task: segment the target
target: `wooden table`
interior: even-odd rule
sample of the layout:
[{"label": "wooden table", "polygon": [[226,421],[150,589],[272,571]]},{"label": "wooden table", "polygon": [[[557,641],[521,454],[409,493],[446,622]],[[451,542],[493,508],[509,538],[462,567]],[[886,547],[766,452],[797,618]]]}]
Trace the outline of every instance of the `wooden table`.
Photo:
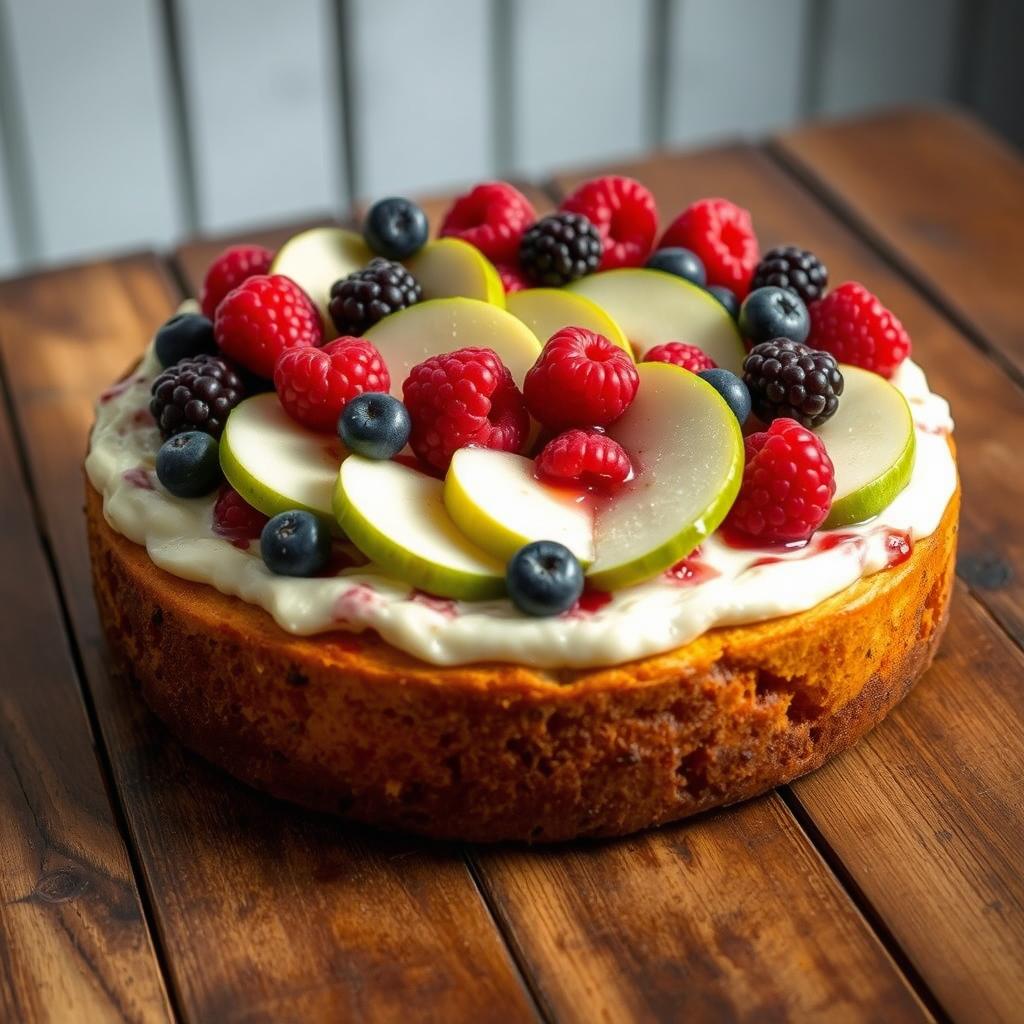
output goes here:
[{"label": "wooden table", "polygon": [[[934,386],[953,401],[965,496],[956,594],[948,634],[934,666],[900,708],[857,747],[810,777],[750,803],[629,839],[536,849],[462,846],[380,835],[292,809],[247,790],[184,751],[108,667],[93,605],[83,531],[81,463],[95,395],[127,366],[184,294],[192,292],[222,239],[187,244],[169,258],[145,252],[0,283],[0,346],[5,404],[0,408],[0,756],[0,1021],[531,1021],[1024,1020],[1024,294],[1024,164],[1017,153],[957,114],[910,111],[858,122],[808,126],[765,143],[657,156],[617,168],[647,182],[667,215],[700,195],[723,194],[752,209],[762,243],[799,242],[826,258],[834,280],[866,282],[903,320]],[[545,207],[584,174],[563,174],[533,189]],[[295,228],[259,234],[273,245]]]}]

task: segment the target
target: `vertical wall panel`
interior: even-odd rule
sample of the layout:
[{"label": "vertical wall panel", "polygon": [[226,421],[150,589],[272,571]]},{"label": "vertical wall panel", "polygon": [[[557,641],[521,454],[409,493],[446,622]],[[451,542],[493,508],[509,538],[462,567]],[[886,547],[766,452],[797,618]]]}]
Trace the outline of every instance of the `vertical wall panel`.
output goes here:
[{"label": "vertical wall panel", "polygon": [[489,5],[482,0],[350,0],[346,54],[350,56],[351,111],[356,189],[361,198],[378,197],[384,193],[423,191],[474,181],[494,174],[492,134],[489,23]]},{"label": "vertical wall panel", "polygon": [[27,139],[26,159],[37,199],[41,255],[45,259],[58,259],[110,248],[135,246],[169,239],[178,230],[180,209],[175,189],[165,56],[156,4],[134,0],[92,0],[70,3],[63,0],[6,0],[14,74],[24,106],[23,117]]},{"label": "vertical wall panel", "polygon": [[671,143],[687,143],[743,134],[764,134],[797,118],[801,102],[807,4],[813,0],[672,0],[669,20],[668,93],[666,99],[667,140]]},{"label": "vertical wall panel", "polygon": [[5,162],[4,139],[0,135],[0,276],[13,271],[16,264],[16,255],[14,232],[12,216],[12,205],[15,199],[11,194],[5,171]]},{"label": "vertical wall panel", "polygon": [[613,0],[518,0],[511,6],[512,152],[514,168],[521,173],[538,175],[558,167],[593,163],[634,154],[647,148],[647,104],[649,84],[650,5],[646,2]]},{"label": "vertical wall panel", "polygon": [[347,197],[341,164],[341,106],[337,88],[337,40],[326,2],[315,0],[178,0],[185,97],[196,171],[196,197],[201,228],[208,230],[224,230],[338,209]]},{"label": "vertical wall panel", "polygon": [[[966,99],[976,105],[979,113],[1020,146],[1024,147],[1024,61],[1021,50],[1024,39],[1024,4],[1019,0],[989,0],[977,39],[980,49],[971,62],[973,80],[966,83]],[[968,15],[981,16],[976,9]]]}]

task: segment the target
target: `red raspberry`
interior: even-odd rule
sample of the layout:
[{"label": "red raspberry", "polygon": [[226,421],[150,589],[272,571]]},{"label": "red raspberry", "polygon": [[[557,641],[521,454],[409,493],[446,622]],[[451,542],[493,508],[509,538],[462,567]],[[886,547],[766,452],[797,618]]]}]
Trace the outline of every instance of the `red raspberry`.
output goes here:
[{"label": "red raspberry", "polygon": [[365,392],[389,392],[391,383],[389,372],[377,349],[363,338],[341,337],[320,348],[308,347],[286,349],[278,358],[274,371],[274,384],[282,405],[292,418],[310,429],[333,433],[337,428],[339,416],[347,403],[356,396]]},{"label": "red raspberry", "polygon": [[267,274],[274,256],[272,251],[260,245],[237,245],[226,249],[210,264],[203,282],[200,304],[203,315],[213,321],[218,304],[226,295],[252,276]]},{"label": "red raspberry", "polygon": [[653,347],[644,355],[644,361],[651,362],[663,362],[676,365],[695,373],[705,370],[716,368],[716,364],[698,346],[676,341],[670,341]]},{"label": "red raspberry", "polygon": [[741,299],[748,293],[752,276],[759,261],[759,248],[749,212],[725,199],[707,198],[693,203],[671,223],[658,244],[658,248],[681,246],[692,250],[703,260],[707,275],[707,284],[728,287]]},{"label": "red raspberry", "polygon": [[531,414],[547,427],[558,430],[570,427],[605,426],[620,417],[635,397],[639,382],[635,364],[625,352],[602,335],[579,327],[564,327],[549,339],[540,356],[525,378],[524,395]]},{"label": "red raspberry", "polygon": [[811,328],[809,342],[814,348],[829,352],[840,362],[852,364],[877,373],[886,378],[890,377],[911,351],[911,338],[901,323],[864,285],[847,281],[810,306]]},{"label": "red raspberry", "polygon": [[780,418],[773,421],[767,431],[753,434],[745,439],[745,467],[739,494],[726,519],[726,526],[764,542],[787,542],[807,540],[827,517],[835,491],[834,467],[819,437],[792,419]]},{"label": "red raspberry", "polygon": [[633,468],[628,454],[618,443],[606,435],[596,432],[573,429],[557,436],[546,444],[536,460],[536,471],[540,478],[556,484],[575,483],[587,488],[606,489],[624,483],[632,476]]},{"label": "red raspberry", "polygon": [[322,343],[322,327],[319,313],[304,291],[290,279],[282,275],[258,275],[250,278],[227,295],[217,307],[214,331],[216,342],[224,353],[261,377],[271,378],[279,354],[288,348],[318,346]]},{"label": "red raspberry", "polygon": [[531,202],[513,186],[504,182],[490,182],[478,185],[468,193],[458,198],[443,219],[439,235],[459,237],[472,244],[494,262],[515,262],[520,240],[524,232],[537,218]]},{"label": "red raspberry", "polygon": [[412,421],[410,444],[414,452],[429,466],[445,472],[456,449],[472,445],[512,452],[520,451],[528,438],[529,416],[523,398],[510,373],[495,352],[486,348],[466,347],[453,352],[432,357],[414,367],[403,385],[403,396]]},{"label": "red raspberry", "polygon": [[259,539],[263,528],[268,521],[268,517],[247,503],[238,492],[226,485],[220,492],[213,510],[213,532],[219,536],[234,541],[247,541]]},{"label": "red raspberry", "polygon": [[599,231],[603,246],[600,270],[643,266],[652,249],[657,229],[658,217],[654,197],[647,188],[632,178],[610,175],[585,182],[561,203],[561,209],[585,215]]},{"label": "red raspberry", "polygon": [[517,263],[505,263],[495,265],[507,295],[516,292],[532,287],[530,283]]}]

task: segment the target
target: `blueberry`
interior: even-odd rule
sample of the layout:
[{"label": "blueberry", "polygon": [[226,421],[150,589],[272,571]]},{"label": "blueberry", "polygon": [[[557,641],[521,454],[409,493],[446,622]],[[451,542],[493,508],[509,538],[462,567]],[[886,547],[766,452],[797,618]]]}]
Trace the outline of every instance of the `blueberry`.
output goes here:
[{"label": "blueberry", "polygon": [[528,544],[516,552],[508,564],[506,572],[506,580],[509,597],[519,610],[531,616],[554,616],[571,608],[580,597],[584,586],[583,570],[578,560],[568,548],[558,542],[541,540]]},{"label": "blueberry", "polygon": [[262,559],[269,570],[278,575],[309,577],[323,570],[329,562],[331,551],[331,536],[328,528],[312,513],[302,510],[291,510],[279,514],[270,519],[262,530],[260,541]]},{"label": "blueberry", "polygon": [[193,313],[183,313],[174,316],[159,328],[155,337],[155,351],[157,358],[163,367],[169,367],[186,358],[201,354],[217,354],[218,350],[215,341],[212,321],[201,315]]},{"label": "blueberry", "polygon": [[724,286],[716,285],[707,287],[707,291],[715,297],[726,309],[735,320],[738,315],[740,305],[736,295],[732,290]]},{"label": "blueberry", "polygon": [[736,417],[742,428],[751,412],[751,398],[748,388],[742,379],[725,369],[715,368],[698,372],[698,376],[704,379],[720,394]]},{"label": "blueberry", "polygon": [[803,343],[808,336],[810,329],[810,318],[806,307],[800,298],[784,288],[768,286],[751,291],[741,304],[738,321],[741,334],[753,345],[766,341],[784,338]]},{"label": "blueberry", "polygon": [[366,243],[374,253],[396,261],[411,256],[426,243],[428,235],[428,223],[426,215],[419,206],[406,198],[392,197],[379,200],[370,208],[364,220],[363,233]]},{"label": "blueberry", "polygon": [[702,287],[706,284],[706,272],[703,262],[697,254],[686,248],[680,247],[668,247],[656,250],[647,261],[646,267],[663,271],[685,279]]},{"label": "blueberry", "polygon": [[193,498],[209,494],[219,485],[222,476],[219,460],[219,448],[217,440],[205,432],[194,430],[178,434],[165,441],[158,452],[155,466],[157,477],[164,488],[176,497]]},{"label": "blueberry", "polygon": [[389,394],[370,392],[357,396],[348,402],[339,418],[338,431],[341,440],[351,452],[374,460],[387,460],[400,452],[407,444],[411,428],[411,419],[404,404]]}]

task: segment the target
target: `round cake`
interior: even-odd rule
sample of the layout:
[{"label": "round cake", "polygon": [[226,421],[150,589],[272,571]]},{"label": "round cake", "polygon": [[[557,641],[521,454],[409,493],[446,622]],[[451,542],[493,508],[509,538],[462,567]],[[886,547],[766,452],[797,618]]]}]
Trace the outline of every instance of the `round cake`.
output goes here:
[{"label": "round cake", "polygon": [[[331,228],[300,234],[275,254],[251,246],[228,249],[209,270],[200,311],[189,306],[160,330],[136,369],[101,396],[87,463],[86,511],[97,604],[116,663],[186,746],[273,796],[366,823],[453,839],[547,841],[622,834],[751,797],[815,768],[876,725],[927,668],[943,631],[952,589],[959,497],[948,409],[910,359],[907,333],[880,301],[855,282],[830,290],[821,260],[792,246],[760,254],[746,212],[721,200],[699,200],[673,221],[656,245],[653,201],[641,184],[613,177],[586,184],[556,216],[538,219],[511,186],[489,182],[457,201],[433,243],[408,200],[386,200],[369,211],[363,235]],[[633,219],[606,223],[593,196],[612,192]],[[714,231],[748,235],[724,255]]]}]

